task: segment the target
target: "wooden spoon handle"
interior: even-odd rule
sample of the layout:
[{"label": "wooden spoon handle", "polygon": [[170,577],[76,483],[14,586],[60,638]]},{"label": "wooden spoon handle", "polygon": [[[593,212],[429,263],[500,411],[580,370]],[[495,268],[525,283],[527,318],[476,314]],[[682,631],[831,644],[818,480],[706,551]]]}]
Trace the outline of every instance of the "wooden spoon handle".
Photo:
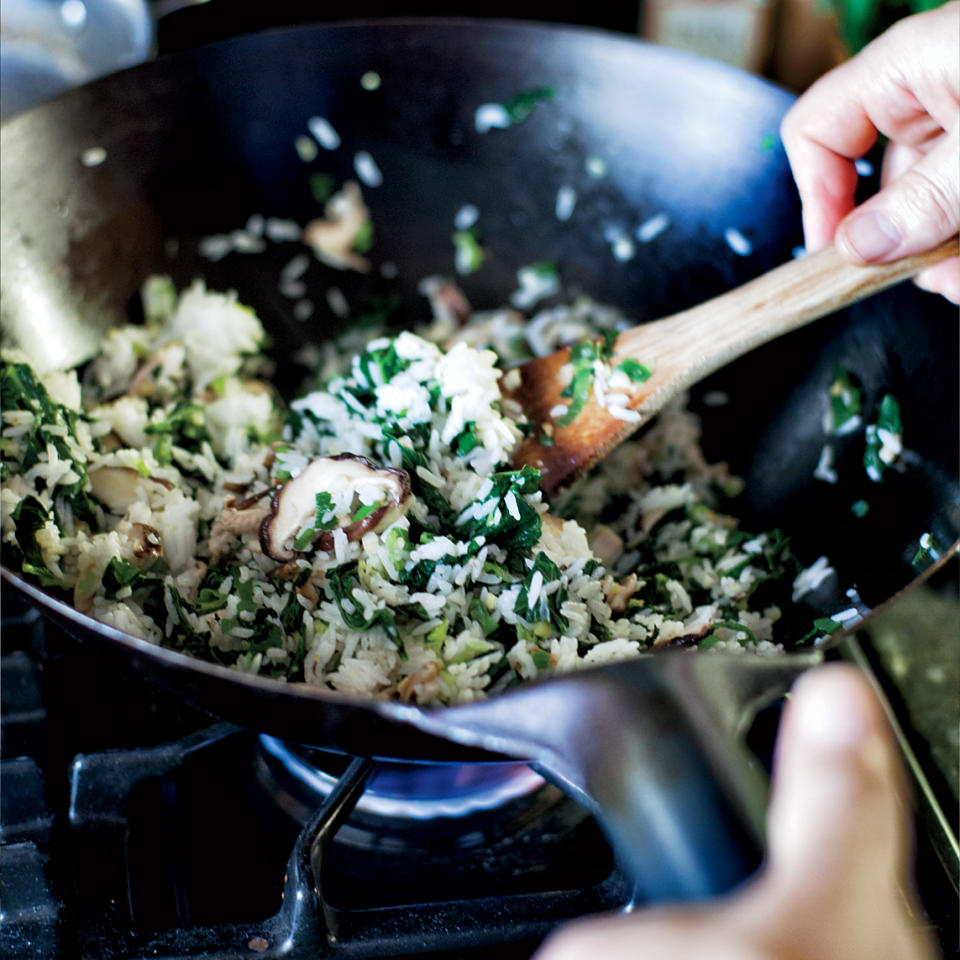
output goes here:
[{"label": "wooden spoon handle", "polygon": [[[931,250],[887,264],[858,266],[846,261],[833,246],[784,264],[742,286],[678,314],[624,331],[616,343],[617,358],[631,357],[642,363],[651,359],[666,359],[676,371],[689,365],[689,374],[682,377],[689,384],[759,345],[878,292],[958,253],[958,240],[956,236]],[[665,357],[657,347],[668,346]]]}]

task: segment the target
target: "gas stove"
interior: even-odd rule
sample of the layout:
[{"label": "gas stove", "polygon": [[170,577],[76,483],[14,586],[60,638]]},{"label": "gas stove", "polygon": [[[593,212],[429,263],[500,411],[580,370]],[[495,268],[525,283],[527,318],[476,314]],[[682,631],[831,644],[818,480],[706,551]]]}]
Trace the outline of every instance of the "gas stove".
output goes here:
[{"label": "gas stove", "polygon": [[[96,651],[63,634],[10,592],[3,596],[2,708],[0,946],[6,959],[80,957],[91,960],[266,957],[528,957],[548,931],[569,918],[632,906],[632,894],[598,825],[585,811],[524,764],[385,764],[318,751],[217,721],[98,657]],[[956,895],[948,849],[931,818],[930,784],[918,791],[917,880],[927,917],[946,953],[956,949]],[[775,710],[754,729],[750,745],[769,762]]]},{"label": "gas stove", "polygon": [[589,912],[624,908],[632,896],[594,819],[525,764],[379,764],[290,744],[207,717],[128,674],[116,671],[10,595],[4,597],[2,816],[2,945],[5,958],[72,956],[99,958],[282,956],[305,957],[478,956],[495,947],[499,956],[524,958],[557,923]]}]

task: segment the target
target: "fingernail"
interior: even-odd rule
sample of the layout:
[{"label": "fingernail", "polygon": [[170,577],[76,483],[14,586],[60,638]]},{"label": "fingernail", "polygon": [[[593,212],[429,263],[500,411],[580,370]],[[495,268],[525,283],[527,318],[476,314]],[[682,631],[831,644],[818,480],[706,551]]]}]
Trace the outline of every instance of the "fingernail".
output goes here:
[{"label": "fingernail", "polygon": [[843,225],[843,235],[848,245],[865,261],[877,261],[895,251],[902,242],[902,237],[896,224],[886,215],[879,212],[868,211],[852,217]]},{"label": "fingernail", "polygon": [[863,697],[846,676],[833,674],[828,670],[810,672],[802,676],[794,686],[791,698],[791,723],[799,736],[813,746],[826,749],[846,751],[858,748],[871,731],[872,719]]}]

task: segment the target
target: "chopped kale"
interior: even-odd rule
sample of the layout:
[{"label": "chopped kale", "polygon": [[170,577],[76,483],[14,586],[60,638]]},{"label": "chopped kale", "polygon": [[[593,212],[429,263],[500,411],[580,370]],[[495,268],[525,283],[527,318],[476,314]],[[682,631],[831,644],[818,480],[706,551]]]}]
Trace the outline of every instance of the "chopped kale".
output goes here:
[{"label": "chopped kale", "polygon": [[535,667],[541,671],[549,668],[551,664],[550,653],[537,647],[530,650],[530,655]]},{"label": "chopped kale", "polygon": [[539,86],[519,92],[509,100],[502,104],[510,120],[511,126],[521,123],[529,117],[535,107],[540,103],[554,100],[556,95],[555,88],[548,86]]},{"label": "chopped kale", "polygon": [[616,369],[624,372],[633,383],[641,383],[649,379],[652,374],[648,368],[632,358],[629,358],[616,365]]},{"label": "chopped kale", "polygon": [[364,617],[359,605],[352,598],[353,590],[359,586],[359,578],[357,574],[357,564],[353,562],[328,570],[327,578],[339,607],[344,622],[353,629],[359,631],[369,630],[375,627],[381,627],[388,638],[399,650],[401,657],[405,656],[399,632],[393,615],[387,609],[379,609],[368,619]]},{"label": "chopped kale", "polygon": [[925,532],[919,539],[918,548],[911,562],[913,566],[920,570],[924,570],[941,558],[945,548],[931,533]]},{"label": "chopped kale", "polygon": [[882,398],[879,408],[876,423],[870,424],[865,428],[865,436],[866,446],[863,461],[868,477],[875,482],[881,482],[886,469],[898,460],[901,451],[903,429],[899,401],[891,394],[887,394]]},{"label": "chopped kale", "polygon": [[[492,491],[480,502],[486,509],[478,509],[456,527],[464,537],[471,538],[483,535],[487,541],[496,543],[509,551],[523,551],[539,541],[541,530],[540,514],[524,499],[524,494],[532,494],[539,489],[540,472],[531,467],[525,466],[519,470],[499,472],[491,475]],[[508,494],[512,494],[519,517],[515,517],[505,503]]]},{"label": "chopped kale", "polygon": [[797,641],[798,646],[806,645],[820,637],[831,635],[842,629],[842,624],[830,618],[818,618],[813,621],[812,629]]},{"label": "chopped kale", "polygon": [[479,597],[472,599],[469,609],[469,615],[472,620],[479,625],[485,637],[488,637],[498,629],[499,621],[487,608],[484,602]]},{"label": "chopped kale", "polygon": [[359,228],[356,234],[351,248],[353,252],[361,255],[367,253],[372,247],[375,241],[375,232],[372,222],[366,220]]},{"label": "chopped kale", "polygon": [[598,362],[605,363],[610,359],[616,335],[615,331],[608,331],[606,335],[595,340],[584,339],[571,347],[568,361],[573,369],[573,375],[571,381],[560,395],[571,400],[566,412],[554,421],[561,427],[569,426],[580,413],[588,400],[595,380],[595,366]]},{"label": "chopped kale", "polygon": [[173,447],[177,446],[192,453],[203,453],[205,443],[210,445],[211,437],[206,428],[205,410],[201,404],[184,400],[177,402],[165,419],[151,422],[145,427],[145,434],[157,437],[154,446],[154,455],[160,465],[169,465],[173,460]]},{"label": "chopped kale", "polygon": [[[538,552],[532,567],[523,582],[515,606],[515,612],[528,621],[543,621],[548,623],[560,634],[568,629],[568,622],[561,612],[561,607],[567,598],[567,590],[562,586],[548,596],[544,589],[550,583],[561,580],[561,571],[553,561],[544,552]],[[529,594],[533,579],[539,573],[542,583],[540,592],[534,607],[530,607]]]},{"label": "chopped kale", "polygon": [[125,587],[136,588],[156,581],[135,564],[114,556],[109,562],[102,577],[102,582],[107,599],[115,599],[118,592]]},{"label": "chopped kale", "polygon": [[43,560],[42,551],[36,537],[38,531],[42,529],[48,518],[48,514],[44,506],[36,497],[26,496],[18,503],[11,516],[15,526],[15,538],[21,554],[22,559],[31,564],[35,568],[46,569]]},{"label": "chopped kale", "polygon": [[[3,410],[22,410],[31,412],[34,418],[29,430],[17,438],[16,446],[5,441],[2,450],[7,474],[25,472],[37,464],[49,445],[53,447],[59,459],[70,462],[77,479],[69,484],[59,484],[56,491],[55,521],[62,530],[66,519],[61,515],[62,505],[69,506],[73,522],[95,525],[97,517],[97,505],[88,492],[89,484],[86,469],[86,462],[78,457],[77,428],[83,416],[77,412],[53,401],[28,364],[4,362],[0,368],[0,398]],[[59,433],[64,427],[74,441],[73,447]],[[51,433],[50,427],[58,428]]]},{"label": "chopped kale", "polygon": [[829,405],[825,423],[826,431],[833,435],[841,435],[856,427],[859,423],[859,418],[862,408],[860,387],[850,371],[837,364],[834,369],[834,377],[828,391]]},{"label": "chopped kale", "polygon": [[383,506],[383,501],[375,503],[362,505],[353,513],[352,522],[359,522],[365,519],[381,507]]},{"label": "chopped kale", "polygon": [[463,275],[474,273],[480,269],[485,259],[485,253],[478,240],[477,234],[473,229],[456,231],[451,238],[455,248],[455,261],[457,272]]},{"label": "chopped kale", "polygon": [[453,439],[451,446],[458,457],[465,457],[481,443],[476,432],[476,424],[471,421],[466,424],[464,430]]}]

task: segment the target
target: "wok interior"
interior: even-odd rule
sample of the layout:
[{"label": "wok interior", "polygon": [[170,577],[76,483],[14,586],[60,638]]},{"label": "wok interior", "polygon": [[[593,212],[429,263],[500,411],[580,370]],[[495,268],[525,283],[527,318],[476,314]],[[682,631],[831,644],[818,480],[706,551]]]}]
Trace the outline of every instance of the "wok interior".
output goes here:
[{"label": "wok interior", "polygon": [[[202,274],[211,290],[233,289],[256,310],[273,339],[278,384],[294,384],[303,371],[291,362],[296,347],[332,335],[340,323],[326,307],[324,288],[335,283],[353,304],[398,297],[410,321],[427,315],[416,284],[425,274],[453,273],[453,217],[464,203],[476,204],[488,259],[462,286],[475,309],[506,303],[521,265],[556,260],[568,292],[584,291],[641,322],[691,305],[786,260],[801,241],[798,203],[776,130],[791,98],[765,82],[719,65],[597,32],[490,23],[399,23],[276,30],[188,52],[106,79],[17,118],[3,128],[3,323],[39,326],[49,351],[79,334],[94,341],[107,322],[127,317],[141,280],[151,272],[168,272],[181,287]],[[844,591],[853,586],[871,608],[913,581],[917,540],[927,530],[945,545],[956,540],[957,331],[949,306],[908,286],[756,351],[695,390],[708,459],[725,459],[748,483],[741,511],[746,528],[783,527],[808,562],[825,553],[839,572],[833,595],[818,594],[815,614],[827,615],[850,605]],[[357,150],[368,150],[383,173],[383,186],[364,190],[376,230],[373,261],[397,264],[397,279],[341,273],[314,264],[310,294],[318,309],[308,323],[296,321],[278,287],[279,271],[301,247],[277,243],[258,256],[234,254],[214,264],[197,253],[200,237],[241,228],[252,213],[306,221],[322,213],[310,190],[310,174],[326,173],[338,184],[357,177],[352,163]],[[906,445],[918,455],[908,471],[871,484],[861,466],[862,436],[839,442],[835,486],[812,479],[824,438],[820,419],[836,362],[854,371],[863,383],[865,411],[890,391],[902,402]],[[475,108],[544,85],[555,93],[518,126],[481,135],[474,129]],[[671,226],[624,264],[614,259],[604,229],[611,224],[630,230],[659,213],[668,215]],[[343,146],[305,163],[293,147],[312,116],[326,117],[341,134]],[[561,184],[577,189],[576,214],[564,224],[553,213]],[[732,227],[753,244],[749,256],[736,255],[723,237]],[[730,404],[705,408],[698,401],[706,390],[724,390]],[[105,148],[107,161],[89,168],[80,159],[93,146]],[[379,90],[365,90],[359,79],[368,70],[380,74]],[[849,506],[865,497],[870,514],[857,520]],[[601,178],[589,173],[587,160],[599,157],[607,170]],[[297,694],[277,693],[278,711]],[[269,708],[256,722],[271,727]]]}]

